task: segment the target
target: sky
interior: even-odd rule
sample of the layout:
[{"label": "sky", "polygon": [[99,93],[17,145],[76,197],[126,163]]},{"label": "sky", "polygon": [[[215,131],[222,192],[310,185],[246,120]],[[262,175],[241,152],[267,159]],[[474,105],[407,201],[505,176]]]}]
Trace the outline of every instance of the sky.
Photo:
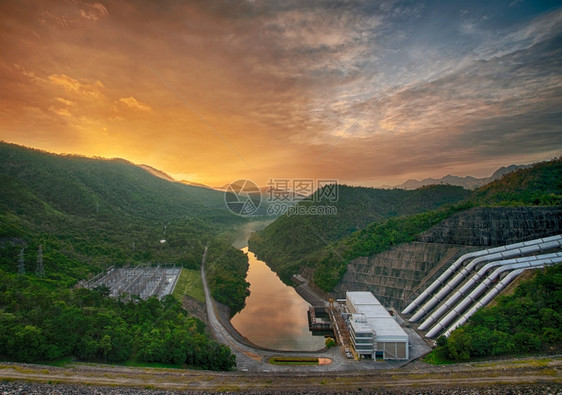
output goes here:
[{"label": "sky", "polygon": [[157,168],[177,179],[219,186],[244,178],[264,186],[269,180],[296,179],[332,179],[344,184],[374,186],[399,184],[409,179],[452,175],[485,177],[501,166],[549,160],[562,154],[562,5],[556,1],[521,0],[429,1],[277,1],[1,0],[0,9],[0,140],[54,152],[123,159]]}]

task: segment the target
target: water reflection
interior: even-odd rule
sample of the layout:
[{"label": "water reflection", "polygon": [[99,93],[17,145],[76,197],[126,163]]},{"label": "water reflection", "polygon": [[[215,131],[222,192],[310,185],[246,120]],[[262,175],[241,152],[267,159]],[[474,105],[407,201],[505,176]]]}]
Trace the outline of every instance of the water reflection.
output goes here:
[{"label": "water reflection", "polygon": [[283,284],[275,273],[271,271],[264,262],[257,259],[253,253],[245,248],[241,250],[248,254],[250,267],[246,279],[250,284],[251,293],[246,302],[246,307],[232,318],[231,322],[236,329],[253,343],[268,348],[282,350],[306,350],[311,351],[320,349],[324,347],[324,337],[312,336],[308,329],[306,313],[310,305],[300,297],[293,288]]}]

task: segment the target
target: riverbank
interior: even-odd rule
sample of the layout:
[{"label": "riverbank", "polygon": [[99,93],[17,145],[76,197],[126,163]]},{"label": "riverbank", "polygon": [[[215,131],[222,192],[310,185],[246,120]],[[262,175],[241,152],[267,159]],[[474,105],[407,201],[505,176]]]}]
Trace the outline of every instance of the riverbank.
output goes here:
[{"label": "riverbank", "polygon": [[308,303],[313,306],[317,307],[322,306],[328,306],[328,301],[323,298],[319,295],[311,288],[307,282],[299,284],[294,288],[297,293]]},{"label": "riverbank", "polygon": [[[296,353],[301,354],[318,354],[323,352],[327,350],[327,348],[323,348],[315,351],[291,351],[275,350],[266,348],[255,344],[238,332],[235,328],[230,321],[230,309],[226,306],[215,301],[215,305],[216,309],[217,317],[221,323],[231,336],[239,342],[247,346],[264,352],[282,354],[292,355]],[[268,362],[265,359],[264,362]]]}]

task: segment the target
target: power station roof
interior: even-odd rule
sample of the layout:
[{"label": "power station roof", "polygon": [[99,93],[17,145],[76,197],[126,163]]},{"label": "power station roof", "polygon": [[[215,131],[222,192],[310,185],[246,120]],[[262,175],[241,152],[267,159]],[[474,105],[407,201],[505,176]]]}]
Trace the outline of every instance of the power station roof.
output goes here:
[{"label": "power station roof", "polygon": [[370,328],[375,331],[377,341],[408,341],[408,335],[403,329],[374,296],[371,292],[347,292],[346,296],[358,313],[364,315]]},{"label": "power station roof", "polygon": [[371,292],[349,292],[349,290],[346,294],[347,299],[349,299],[355,306],[362,305],[382,305],[375,297]]}]

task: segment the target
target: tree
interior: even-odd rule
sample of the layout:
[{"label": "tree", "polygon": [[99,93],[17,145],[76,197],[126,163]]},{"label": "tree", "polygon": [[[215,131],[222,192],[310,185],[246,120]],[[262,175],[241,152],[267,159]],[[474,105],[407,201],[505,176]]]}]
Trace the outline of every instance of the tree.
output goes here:
[{"label": "tree", "polygon": [[540,349],[541,345],[540,337],[532,333],[526,332],[520,332],[513,335],[513,339],[516,349],[526,352],[533,351]]},{"label": "tree", "polygon": [[32,325],[20,326],[16,327],[12,337],[8,342],[7,348],[10,355],[21,361],[28,362],[36,362],[44,357],[44,352],[45,340],[40,329]]},{"label": "tree", "polygon": [[103,355],[105,363],[107,360],[108,355],[112,349],[112,343],[111,336],[105,334],[99,343],[99,347]]},{"label": "tree", "polygon": [[443,336],[438,337],[436,341],[438,347],[446,347],[448,342],[447,339],[447,337],[442,335]]},{"label": "tree", "polygon": [[469,333],[463,328],[459,328],[452,332],[448,339],[447,344],[448,353],[449,357],[456,361],[463,360],[467,360],[470,358],[471,348],[471,337]]},{"label": "tree", "polygon": [[331,347],[336,346],[336,343],[334,339],[330,337],[327,337],[325,341],[326,348],[327,347]]}]

